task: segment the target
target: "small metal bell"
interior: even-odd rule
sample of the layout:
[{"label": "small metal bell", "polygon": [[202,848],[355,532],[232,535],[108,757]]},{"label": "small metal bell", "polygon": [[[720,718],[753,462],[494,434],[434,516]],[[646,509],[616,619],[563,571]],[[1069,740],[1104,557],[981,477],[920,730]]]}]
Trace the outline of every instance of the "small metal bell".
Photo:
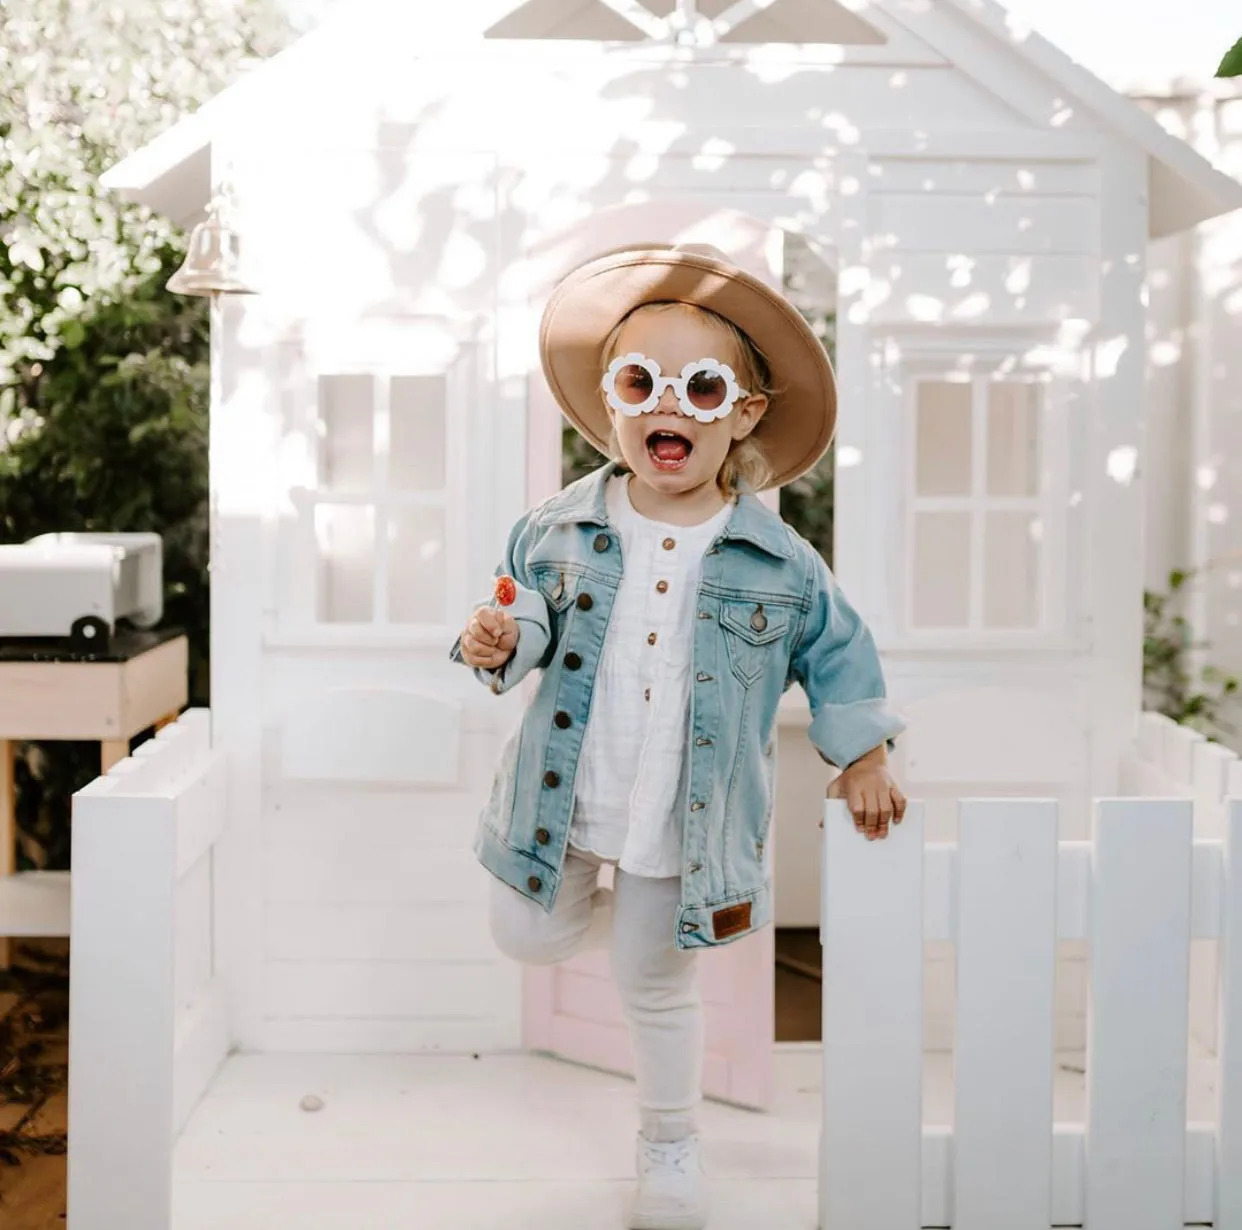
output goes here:
[{"label": "small metal bell", "polygon": [[258,293],[244,278],[241,271],[240,236],[221,220],[219,207],[214,201],[208,208],[206,219],[195,227],[191,233],[186,259],[167,284],[169,290],[178,294],[207,297],[223,294],[248,295]]}]

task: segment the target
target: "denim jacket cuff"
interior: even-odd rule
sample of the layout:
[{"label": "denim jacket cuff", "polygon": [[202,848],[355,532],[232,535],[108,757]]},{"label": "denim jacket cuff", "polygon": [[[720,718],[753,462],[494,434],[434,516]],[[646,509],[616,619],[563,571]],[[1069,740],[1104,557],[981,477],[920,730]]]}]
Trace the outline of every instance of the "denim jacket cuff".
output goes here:
[{"label": "denim jacket cuff", "polygon": [[889,744],[905,729],[905,723],[892,712],[884,698],[877,698],[841,705],[823,704],[815,714],[808,733],[812,743],[827,761],[843,770],[868,753],[882,745]]},{"label": "denim jacket cuff", "polygon": [[[546,601],[538,591],[518,585],[515,601],[509,609],[518,626],[519,634],[514,654],[506,664],[496,670],[473,668],[473,674],[495,694],[504,694],[522,681],[529,672],[541,662],[547,650],[550,634],[547,626]],[[459,636],[449,653],[451,660],[462,664],[461,639]]]}]

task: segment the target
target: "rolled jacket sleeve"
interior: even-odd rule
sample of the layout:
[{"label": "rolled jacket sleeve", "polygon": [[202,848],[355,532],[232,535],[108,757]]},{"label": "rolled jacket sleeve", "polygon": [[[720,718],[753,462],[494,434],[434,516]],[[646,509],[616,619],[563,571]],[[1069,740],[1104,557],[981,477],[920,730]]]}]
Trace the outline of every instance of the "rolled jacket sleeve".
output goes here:
[{"label": "rolled jacket sleeve", "polygon": [[828,762],[842,769],[899,735],[906,726],[888,706],[882,667],[871,633],[844,596],[818,554],[814,558],[810,607],[791,660],[791,677],[804,688],[813,715],[808,738]]},{"label": "rolled jacket sleeve", "polygon": [[[496,694],[502,694],[519,684],[531,670],[544,664],[550,647],[552,634],[550,614],[546,600],[529,575],[526,559],[531,530],[531,514],[527,514],[516,524],[509,537],[503,563],[496,569],[495,576],[509,575],[515,580],[516,599],[507,609],[516,622],[519,634],[514,654],[506,664],[496,671],[474,667],[474,674]],[[460,635],[449,652],[451,660],[464,664]],[[489,597],[477,605],[487,605]]]}]

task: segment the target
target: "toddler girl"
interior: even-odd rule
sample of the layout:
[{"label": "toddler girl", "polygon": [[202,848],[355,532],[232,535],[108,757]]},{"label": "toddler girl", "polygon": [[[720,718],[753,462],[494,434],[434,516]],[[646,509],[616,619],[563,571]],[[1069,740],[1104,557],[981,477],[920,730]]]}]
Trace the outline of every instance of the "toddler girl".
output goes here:
[{"label": "toddler girl", "polygon": [[[831,364],[817,338],[789,302],[710,248],[654,246],[604,254],[572,272],[556,289],[543,318],[540,351],[546,378],[565,415],[592,444],[615,459],[523,516],[511,532],[499,574],[512,578],[508,605],[477,609],[451,652],[500,693],[537,668],[543,676],[518,732],[505,749],[474,846],[494,877],[491,925],[500,949],[522,962],[552,963],[607,941],[633,1044],[641,1121],[632,1230],[701,1230],[707,1218],[696,1122],[703,1054],[702,1010],[695,978],[695,950],[740,939],[771,921],[771,876],[765,848],[772,813],[775,722],[780,696],[795,680],[806,690],[812,713],[810,738],[824,759],[842,770],[829,792],[848,801],[857,827],[873,840],[901,819],[906,803],[886,768],[886,746],[902,727],[885,705],[883,678],[873,641],[816,552],[758,500],[754,492],[791,481],[817,463],[831,441],[837,401]],[[596,886],[604,862],[617,868],[611,895]]]}]

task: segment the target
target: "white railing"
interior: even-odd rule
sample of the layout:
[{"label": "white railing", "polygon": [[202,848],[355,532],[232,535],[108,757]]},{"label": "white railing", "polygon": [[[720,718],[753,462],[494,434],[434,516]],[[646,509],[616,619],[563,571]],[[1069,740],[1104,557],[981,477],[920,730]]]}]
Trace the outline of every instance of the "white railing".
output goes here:
[{"label": "white railing", "polygon": [[1195,834],[1199,837],[1219,837],[1223,832],[1225,798],[1242,798],[1242,760],[1231,750],[1217,743],[1209,742],[1203,734],[1152,711],[1141,716],[1134,744],[1122,767],[1122,793],[1129,796],[1190,798],[1195,804]]},{"label": "white railing", "polygon": [[209,713],[191,710],[73,798],[68,1217],[71,1230],[168,1230],[171,1217],[172,1152],[176,1137],[228,1052],[228,1028],[213,954],[212,857],[228,813],[225,764],[210,748]]},{"label": "white railing", "polygon": [[[899,1230],[952,1226],[956,1230],[1047,1230],[1049,1226],[1085,1225],[1094,1230],[1141,1230],[1210,1224],[1221,1230],[1242,1228],[1242,802],[1224,806],[1220,837],[1195,840],[1189,799],[1120,799],[1097,802],[1090,842],[1058,842],[1056,803],[1037,801],[964,801],[957,845],[925,845],[920,806],[882,844],[860,841],[840,802],[826,805],[823,880],[823,1123],[820,1196],[822,1230]],[[1085,1123],[1054,1124],[1054,992],[1056,943],[1077,938],[1089,944],[1089,986]],[[957,987],[952,1128],[923,1126],[923,943],[939,939],[955,944]],[[1221,940],[1215,990],[1221,1007],[1213,1121],[1187,1123],[1189,973],[1192,938]]]}]

